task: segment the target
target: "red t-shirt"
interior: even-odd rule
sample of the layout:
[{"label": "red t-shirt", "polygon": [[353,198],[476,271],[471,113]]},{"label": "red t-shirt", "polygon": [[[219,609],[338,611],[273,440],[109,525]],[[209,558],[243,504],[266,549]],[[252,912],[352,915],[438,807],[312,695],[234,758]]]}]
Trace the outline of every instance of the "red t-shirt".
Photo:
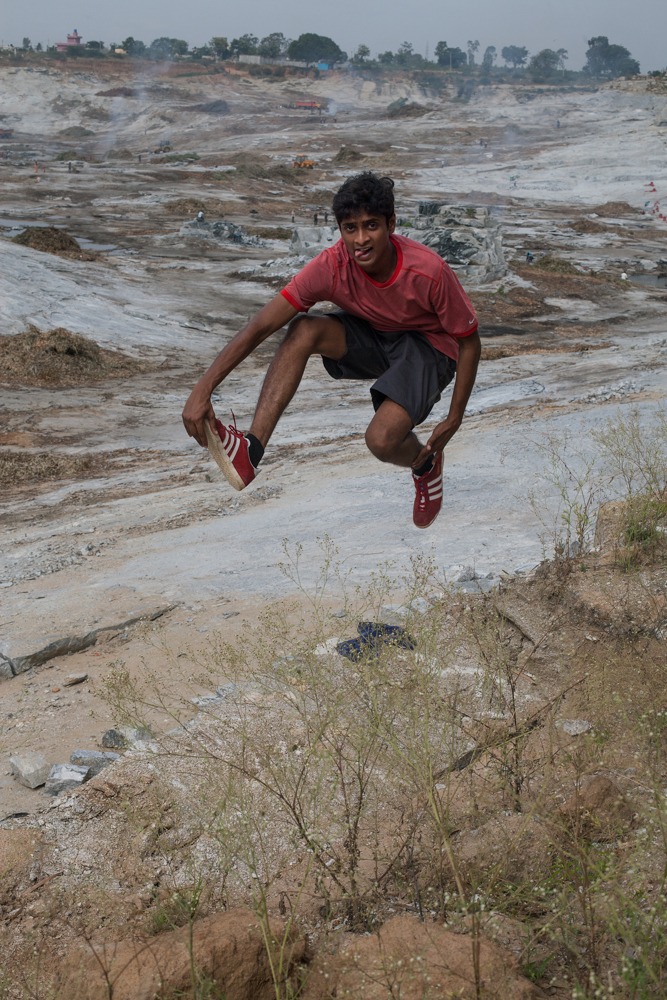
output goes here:
[{"label": "red t-shirt", "polygon": [[459,354],[457,339],[474,333],[478,326],[476,314],[456,275],[445,261],[433,250],[409,238],[392,233],[391,239],[397,253],[397,265],[389,280],[381,283],[374,280],[350,257],[342,240],[318,254],[288,284],[281,293],[294,308],[305,313],[317,302],[330,301],[343,310],[366,320],[380,333],[402,333],[412,331],[420,333],[440,352],[456,360]]}]

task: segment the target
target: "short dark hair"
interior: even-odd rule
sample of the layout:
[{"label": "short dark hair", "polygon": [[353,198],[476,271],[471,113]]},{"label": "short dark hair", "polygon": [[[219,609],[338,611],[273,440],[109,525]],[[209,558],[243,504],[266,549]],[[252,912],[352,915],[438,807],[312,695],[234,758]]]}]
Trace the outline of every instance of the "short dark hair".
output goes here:
[{"label": "short dark hair", "polygon": [[373,214],[384,216],[388,222],[395,213],[394,196],[394,181],[388,176],[379,176],[371,171],[365,171],[347,179],[336,193],[333,199],[332,208],[338,225],[345,219],[363,211]]}]

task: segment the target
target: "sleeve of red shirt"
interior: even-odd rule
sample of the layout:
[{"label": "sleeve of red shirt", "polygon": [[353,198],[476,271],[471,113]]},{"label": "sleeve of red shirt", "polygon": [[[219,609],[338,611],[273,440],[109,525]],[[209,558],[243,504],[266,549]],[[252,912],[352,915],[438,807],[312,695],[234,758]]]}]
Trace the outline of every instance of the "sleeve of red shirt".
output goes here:
[{"label": "sleeve of red shirt", "polygon": [[326,250],[320,253],[301,269],[281,291],[282,295],[293,307],[301,312],[307,312],[316,302],[329,301],[332,293],[332,269],[329,265],[328,255]]},{"label": "sleeve of red shirt", "polygon": [[468,336],[476,332],[478,328],[477,316],[473,306],[454,271],[443,261],[443,267],[440,280],[434,283],[431,290],[431,303],[440,320],[443,330],[452,336],[459,338]]}]

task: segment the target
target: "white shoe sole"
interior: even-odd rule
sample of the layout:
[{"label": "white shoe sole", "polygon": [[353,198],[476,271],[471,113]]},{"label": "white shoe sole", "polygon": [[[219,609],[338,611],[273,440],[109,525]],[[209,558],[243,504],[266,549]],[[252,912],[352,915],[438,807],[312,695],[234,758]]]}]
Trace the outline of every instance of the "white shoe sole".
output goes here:
[{"label": "white shoe sole", "polygon": [[205,423],[205,429],[207,441],[207,445],[209,453],[220,469],[229,483],[238,491],[244,490],[246,485],[241,477],[236,470],[232,462],[223,447],[222,442],[217,432],[212,431],[209,424]]}]

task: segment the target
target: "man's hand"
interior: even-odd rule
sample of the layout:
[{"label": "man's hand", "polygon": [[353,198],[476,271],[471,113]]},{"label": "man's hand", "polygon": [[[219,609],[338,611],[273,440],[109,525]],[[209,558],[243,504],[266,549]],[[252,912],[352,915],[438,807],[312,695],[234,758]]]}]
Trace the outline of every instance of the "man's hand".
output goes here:
[{"label": "man's hand", "polygon": [[429,457],[444,450],[443,449],[459,428],[461,424],[461,420],[454,420],[448,415],[447,419],[438,424],[431,435],[427,443],[420,451],[412,464],[412,468],[417,469],[426,463]]},{"label": "man's hand", "polygon": [[198,382],[189,396],[182,413],[182,420],[188,435],[193,438],[203,447],[207,446],[205,430],[206,422],[214,429],[215,415],[211,402],[210,394],[205,387]]},{"label": "man's hand", "polygon": [[186,403],[182,413],[183,422],[188,435],[194,438],[202,447],[206,447],[205,423],[209,424],[212,430],[215,426],[215,415],[211,402],[211,395],[215,388],[247,357],[268,337],[286,324],[297,315],[297,311],[279,292],[267,305],[263,307],[223,349],[193,389]]}]

